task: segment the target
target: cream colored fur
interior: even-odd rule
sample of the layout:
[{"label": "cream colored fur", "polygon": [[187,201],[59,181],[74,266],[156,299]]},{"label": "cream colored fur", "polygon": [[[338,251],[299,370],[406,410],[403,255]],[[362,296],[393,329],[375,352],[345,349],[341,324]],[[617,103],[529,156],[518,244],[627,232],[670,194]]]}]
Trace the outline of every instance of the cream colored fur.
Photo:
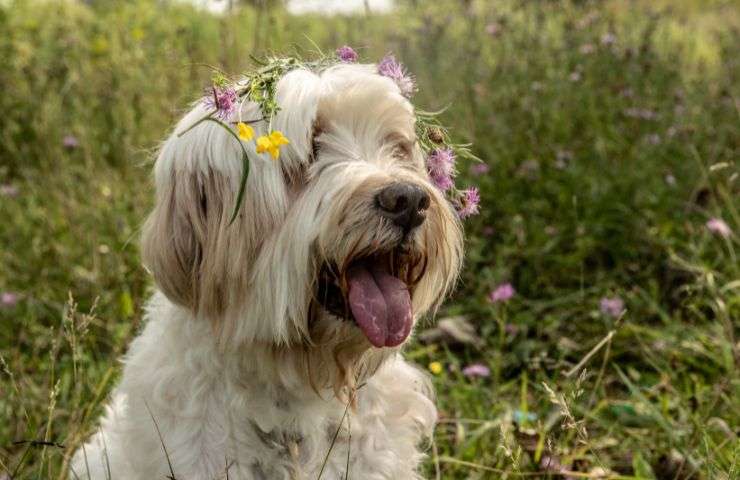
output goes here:
[{"label": "cream colored fur", "polygon": [[[146,324],[123,359],[123,374],[97,430],[74,455],[70,478],[133,480],[165,479],[173,473],[177,480],[208,480],[229,479],[317,479],[335,433],[339,431],[321,479],[344,479],[348,464],[350,479],[414,479],[437,416],[427,375],[403,360],[400,348],[373,348],[353,322],[336,318],[315,302],[317,278],[321,265],[345,266],[352,260],[399,244],[401,231],[377,214],[372,198],[381,187],[400,180],[416,183],[431,196],[427,219],[411,238],[412,251],[425,261],[411,298],[415,319],[433,312],[455,282],[463,253],[458,218],[444,197],[430,183],[415,136],[413,109],[392,81],[376,74],[373,65],[339,65],[317,73],[299,69],[287,74],[278,84],[278,101],[282,109],[271,125],[291,139],[277,162],[256,153],[250,143],[251,170],[242,209],[234,224],[228,225],[242,171],[239,146],[220,126],[206,122],[181,137],[179,133],[207,112],[199,105],[184,117],[162,147],[155,167],[156,205],[143,230],[142,255],[158,286],[146,309]],[[246,103],[240,114],[245,120],[259,117],[257,105]]]}]

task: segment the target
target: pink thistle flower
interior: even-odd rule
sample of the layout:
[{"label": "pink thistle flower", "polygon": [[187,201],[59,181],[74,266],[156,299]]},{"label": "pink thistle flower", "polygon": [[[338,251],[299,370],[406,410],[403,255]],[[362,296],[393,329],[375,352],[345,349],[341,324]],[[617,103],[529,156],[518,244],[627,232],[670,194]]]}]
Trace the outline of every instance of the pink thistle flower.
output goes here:
[{"label": "pink thistle flower", "polygon": [[434,150],[427,158],[427,169],[431,176],[453,176],[455,163],[456,160],[454,152],[448,148]]},{"label": "pink thistle flower", "polygon": [[732,231],[726,222],[720,218],[712,218],[706,222],[706,228],[711,232],[720,236],[724,238],[728,238],[732,235]]},{"label": "pink thistle flower", "polygon": [[490,171],[490,168],[488,164],[484,163],[476,163],[471,166],[470,171],[471,175],[477,176],[484,175]]},{"label": "pink thistle flower", "polygon": [[431,174],[430,178],[434,186],[444,193],[454,186],[454,182],[451,176],[447,175],[435,175]]},{"label": "pink thistle flower", "polygon": [[489,367],[481,363],[473,363],[463,368],[462,372],[465,376],[473,378],[474,377],[478,377],[482,378],[489,377],[491,373]]},{"label": "pink thistle flower", "polygon": [[9,308],[15,306],[18,301],[18,295],[13,292],[3,292],[0,296],[0,304],[4,307]]},{"label": "pink thistle flower", "polygon": [[616,36],[612,33],[606,33],[601,36],[601,43],[604,45],[613,45],[616,41],[617,40]]},{"label": "pink thistle flower", "polygon": [[349,46],[345,45],[340,47],[336,50],[336,54],[341,61],[345,63],[356,63],[358,59],[358,54]]},{"label": "pink thistle flower", "polygon": [[460,218],[464,219],[468,217],[479,213],[480,195],[478,190],[476,187],[472,187],[465,190],[461,191],[460,204],[458,211]]},{"label": "pink thistle flower", "polygon": [[226,120],[233,114],[236,109],[238,101],[238,97],[236,92],[233,87],[222,87],[212,86],[208,93],[204,98],[203,103],[206,108],[216,111],[215,115],[222,120]]},{"label": "pink thistle flower", "polygon": [[416,90],[415,78],[406,72],[404,66],[399,62],[395,58],[392,54],[387,54],[378,64],[378,73],[393,80],[397,84],[403,96],[410,98]]},{"label": "pink thistle flower", "polygon": [[494,303],[505,302],[511,299],[515,294],[515,290],[511,284],[507,282],[500,285],[495,288],[489,295],[489,302]]},{"label": "pink thistle flower", "polygon": [[79,145],[79,141],[74,135],[68,134],[63,137],[62,143],[64,147],[71,150],[77,148]]},{"label": "pink thistle flower", "polygon": [[2,184],[4,185],[0,185],[0,195],[8,197],[13,197],[17,196],[19,192],[18,188],[14,185],[10,184]]},{"label": "pink thistle flower", "polygon": [[489,35],[494,37],[499,35],[501,31],[501,25],[495,22],[494,22],[487,24],[485,27],[485,32]]},{"label": "pink thistle flower", "polygon": [[579,49],[579,52],[584,55],[587,55],[593,53],[596,49],[596,47],[591,43],[587,43],[582,45]]},{"label": "pink thistle flower", "polygon": [[617,318],[621,315],[624,310],[624,301],[619,297],[603,297],[600,301],[600,310],[602,314],[615,318]]}]

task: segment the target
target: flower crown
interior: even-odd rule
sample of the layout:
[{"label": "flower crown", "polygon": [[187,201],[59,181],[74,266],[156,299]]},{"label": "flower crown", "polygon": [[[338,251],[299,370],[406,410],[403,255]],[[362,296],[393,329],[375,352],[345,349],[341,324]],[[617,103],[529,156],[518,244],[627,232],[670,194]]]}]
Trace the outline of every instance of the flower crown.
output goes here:
[{"label": "flower crown", "polygon": [[[289,71],[299,68],[318,70],[340,63],[357,63],[358,55],[350,46],[342,46],[330,55],[322,55],[319,59],[307,62],[297,57],[269,57],[262,61],[253,59],[260,66],[255,72],[245,74],[242,81],[232,81],[219,71],[214,74],[211,84],[201,102],[209,110],[207,114],[179,133],[178,137],[183,135],[201,123],[208,121],[217,123],[232,135],[239,144],[242,152],[243,171],[236,202],[230,223],[236,218],[242,202],[249,172],[250,161],[244,142],[254,141],[257,154],[268,154],[274,161],[279,159],[281,147],[291,142],[282,133],[271,128],[273,118],[280,108],[276,100],[277,82]],[[451,202],[462,219],[479,213],[480,196],[476,186],[458,190],[455,185],[456,172],[457,157],[481,161],[469,150],[470,144],[456,144],[451,141],[447,128],[442,125],[437,118],[442,111],[430,112],[416,110],[416,133],[420,146],[426,157],[426,166],[432,182]],[[392,54],[387,54],[377,65],[378,74],[392,79],[405,97],[410,99],[417,90],[415,80]],[[242,106],[249,100],[259,105],[262,118],[252,119],[242,119]],[[268,121],[268,134],[256,137],[251,124]],[[234,113],[238,113],[238,121],[231,121]]]}]

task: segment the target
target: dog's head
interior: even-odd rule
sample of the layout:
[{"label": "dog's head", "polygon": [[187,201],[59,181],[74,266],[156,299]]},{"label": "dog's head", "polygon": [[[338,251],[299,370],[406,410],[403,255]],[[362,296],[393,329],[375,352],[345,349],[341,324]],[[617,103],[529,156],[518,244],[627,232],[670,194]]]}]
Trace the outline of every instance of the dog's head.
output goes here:
[{"label": "dog's head", "polygon": [[[370,355],[379,360],[407,339],[417,318],[437,307],[456,279],[462,258],[462,235],[456,212],[430,181],[416,136],[414,110],[393,81],[377,74],[373,65],[338,65],[317,73],[298,69],[287,74],[278,82],[277,99],[281,109],[272,123],[272,129],[281,130],[290,141],[276,162],[247,145],[251,160],[244,200],[235,222],[229,224],[243,168],[238,143],[222,127],[210,122],[202,123],[184,135],[177,135],[208,112],[200,104],[187,114],[161,149],[155,169],[157,202],[144,230],[142,255],[158,286],[170,300],[213,322],[222,339],[235,344],[260,343],[278,348],[329,353],[338,364],[350,364]],[[242,108],[241,119],[260,118],[258,106],[248,103]]]}]

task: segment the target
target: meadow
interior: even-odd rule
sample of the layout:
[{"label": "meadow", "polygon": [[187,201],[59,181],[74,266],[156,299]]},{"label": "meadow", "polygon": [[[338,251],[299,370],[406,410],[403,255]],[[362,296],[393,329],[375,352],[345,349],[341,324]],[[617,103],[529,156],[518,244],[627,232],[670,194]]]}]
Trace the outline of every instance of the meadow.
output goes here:
[{"label": "meadow", "polygon": [[117,360],[141,325],[143,306],[153,287],[137,253],[139,230],[153,200],[150,172],[157,144],[209,82],[211,64],[235,74],[252,66],[250,55],[354,46],[364,61],[375,61],[392,50],[418,79],[415,104],[427,110],[446,109],[442,116],[457,141],[470,143],[483,164],[460,164],[460,183],[481,188],[481,214],[466,221],[466,261],[458,289],[434,319],[428,319],[405,353],[433,376],[441,416],[423,469],[429,478],[454,479],[513,478],[740,479],[740,57],[740,8],[733,1],[570,1],[476,0],[400,1],[396,11],[343,17],[293,16],[278,6],[256,10],[246,7],[220,17],[183,4],[145,0],[119,1],[0,0],[0,479],[62,479],[68,455],[91,431],[120,369]]}]

